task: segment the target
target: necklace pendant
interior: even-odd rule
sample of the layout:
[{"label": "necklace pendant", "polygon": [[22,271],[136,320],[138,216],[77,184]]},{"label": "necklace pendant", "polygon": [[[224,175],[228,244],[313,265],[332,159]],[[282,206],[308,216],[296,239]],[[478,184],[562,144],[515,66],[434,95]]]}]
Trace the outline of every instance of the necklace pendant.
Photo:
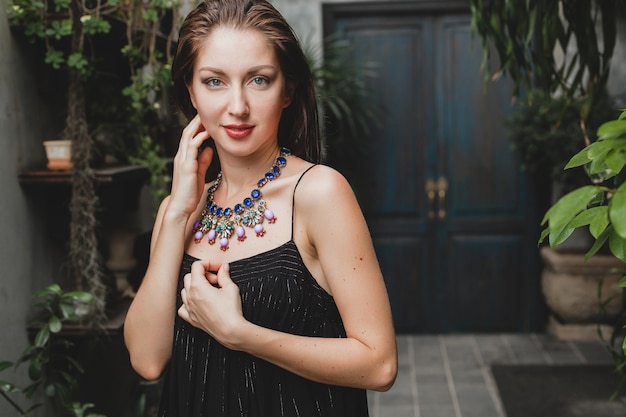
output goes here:
[{"label": "necklace pendant", "polygon": [[268,221],[268,223],[272,224],[276,222],[277,218],[274,214],[270,209],[266,209],[264,212],[264,216]]},{"label": "necklace pendant", "polygon": [[235,230],[235,232],[237,236],[238,241],[243,241],[245,240],[247,236],[245,234],[245,228],[241,226],[237,226]]},{"label": "necklace pendant", "polygon": [[216,233],[215,229],[210,229],[207,234],[208,243],[210,244],[214,244],[215,242],[216,237]]}]

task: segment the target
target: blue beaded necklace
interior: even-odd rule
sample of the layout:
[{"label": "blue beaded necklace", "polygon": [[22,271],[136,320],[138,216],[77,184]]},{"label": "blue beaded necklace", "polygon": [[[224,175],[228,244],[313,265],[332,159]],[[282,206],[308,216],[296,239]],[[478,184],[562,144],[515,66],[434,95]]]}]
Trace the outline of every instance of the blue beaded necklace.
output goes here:
[{"label": "blue beaded necklace", "polygon": [[266,219],[270,223],[274,223],[277,219],[272,211],[267,208],[267,203],[262,198],[262,194],[260,190],[264,185],[280,176],[281,170],[288,163],[286,158],[291,152],[286,148],[281,148],[279,155],[270,169],[257,183],[257,187],[251,191],[250,196],[245,198],[242,203],[236,205],[232,208],[228,207],[223,208],[214,203],[214,194],[222,180],[222,171],[219,172],[215,181],[208,190],[207,203],[202,212],[200,219],[193,224],[194,242],[199,243],[206,234],[208,244],[214,244],[218,239],[221,251],[226,251],[229,247],[230,237],[235,234],[239,242],[246,239],[245,227],[254,229],[257,237],[261,237],[266,233],[262,222]]}]

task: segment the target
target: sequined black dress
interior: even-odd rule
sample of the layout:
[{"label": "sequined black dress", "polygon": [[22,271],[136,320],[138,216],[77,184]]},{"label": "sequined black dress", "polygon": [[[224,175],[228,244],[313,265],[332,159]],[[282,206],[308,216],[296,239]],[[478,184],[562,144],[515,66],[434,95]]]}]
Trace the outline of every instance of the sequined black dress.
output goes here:
[{"label": "sequined black dress", "polygon": [[[159,415],[165,417],[364,417],[368,416],[367,402],[365,390],[326,385],[308,380],[251,355],[227,349],[207,334],[177,317],[175,322],[173,352],[166,378]],[[322,337],[345,337],[345,330],[333,298],[319,286],[305,266],[294,242],[291,240],[277,248],[252,257],[230,263],[231,278],[239,286],[244,315],[248,320],[261,326],[299,335]],[[182,276],[190,271],[190,267],[195,258],[185,254],[180,273],[178,307],[181,303]]]}]

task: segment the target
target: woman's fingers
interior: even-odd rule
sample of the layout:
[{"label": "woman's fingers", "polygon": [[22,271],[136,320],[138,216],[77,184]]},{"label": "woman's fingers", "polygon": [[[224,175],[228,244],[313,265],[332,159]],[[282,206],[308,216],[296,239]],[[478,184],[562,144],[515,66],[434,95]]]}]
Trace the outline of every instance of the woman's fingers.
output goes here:
[{"label": "woman's fingers", "polygon": [[208,275],[210,273],[216,274],[214,273],[219,270],[222,266],[222,264],[218,262],[207,260],[199,260],[192,263],[191,269],[191,275],[196,276],[204,276],[206,279]]},{"label": "woman's fingers", "polygon": [[205,149],[199,154],[199,150],[204,142],[210,138],[209,132],[205,129],[200,120],[199,116],[195,116],[183,130],[179,144],[179,148],[174,158],[174,167],[171,190],[170,209],[188,215],[194,212],[198,206],[205,184],[205,176],[212,159],[214,153],[213,149]]},{"label": "woman's fingers", "polygon": [[198,156],[198,176],[203,182],[206,176],[206,173],[212,161],[214,154],[214,149],[210,147],[207,147],[202,150]]},{"label": "woman's fingers", "polygon": [[209,261],[195,261],[191,267],[191,273],[185,275],[183,279],[184,287],[181,291],[182,305],[178,312],[179,316],[193,325],[206,331],[219,339],[221,334],[233,326],[228,325],[242,318],[242,312],[238,286],[230,278],[228,263],[223,265]]}]

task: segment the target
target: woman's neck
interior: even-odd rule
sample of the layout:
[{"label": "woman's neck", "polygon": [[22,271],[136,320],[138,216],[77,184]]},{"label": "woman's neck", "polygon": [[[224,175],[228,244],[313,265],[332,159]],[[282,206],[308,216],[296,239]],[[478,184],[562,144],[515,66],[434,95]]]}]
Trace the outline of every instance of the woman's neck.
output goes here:
[{"label": "woman's neck", "polygon": [[223,197],[227,200],[238,197],[243,193],[247,195],[250,191],[273,165],[280,152],[278,146],[273,147],[269,147],[254,154],[246,157],[238,157],[231,155],[220,155],[220,162],[222,173],[222,181],[219,188]]}]

